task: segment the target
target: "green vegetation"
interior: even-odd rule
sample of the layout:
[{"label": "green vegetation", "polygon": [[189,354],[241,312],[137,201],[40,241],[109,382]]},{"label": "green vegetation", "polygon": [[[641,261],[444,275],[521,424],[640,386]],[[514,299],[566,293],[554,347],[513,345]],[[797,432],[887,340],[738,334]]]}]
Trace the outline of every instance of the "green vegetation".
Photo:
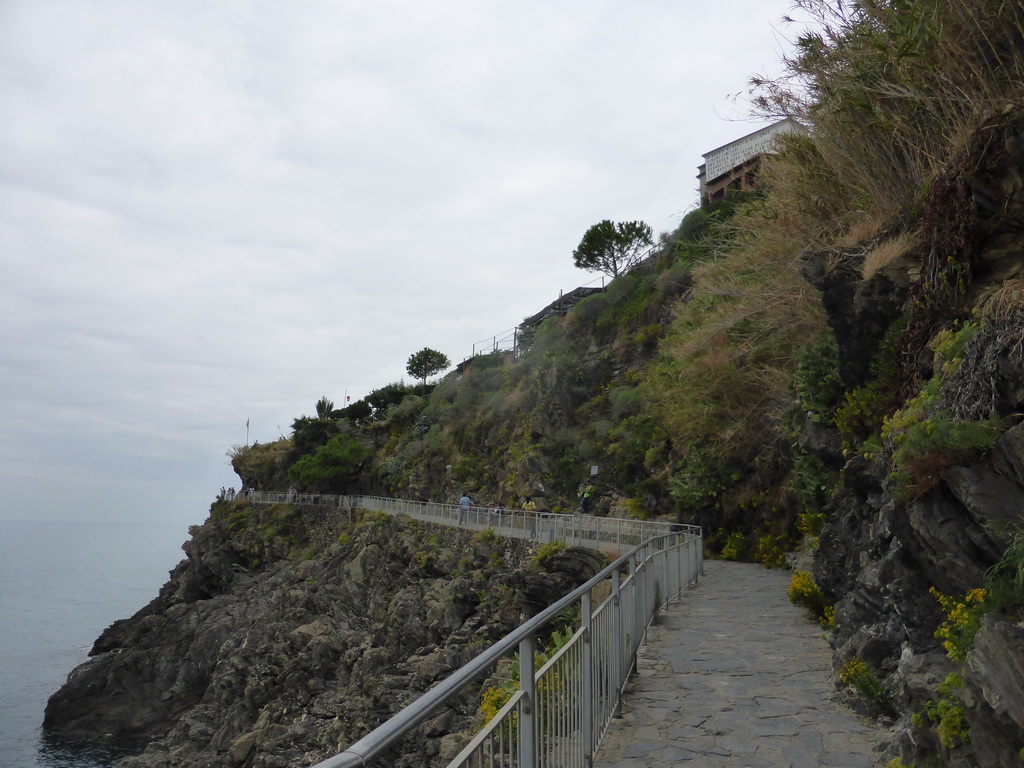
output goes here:
[{"label": "green vegetation", "polygon": [[835,426],[836,415],[843,396],[843,388],[838,369],[838,345],[833,331],[828,329],[817,344],[803,344],[797,348],[794,359],[795,365],[790,387],[795,402],[785,416],[784,431],[791,455],[792,465],[789,489],[803,508],[798,519],[798,527],[804,535],[813,541],[825,520],[820,511],[828,499],[839,475],[836,470],[825,465],[822,459],[802,444],[801,439],[807,423],[826,428]]},{"label": "green vegetation", "polygon": [[916,498],[934,487],[942,468],[955,463],[965,463],[977,459],[989,449],[1004,429],[1002,419],[990,418],[980,421],[959,419],[948,410],[949,394],[946,382],[953,380],[963,364],[965,351],[980,329],[980,324],[967,322],[958,329],[940,331],[932,342],[935,374],[907,404],[884,420],[880,436],[892,451],[894,468],[893,477],[904,498]]},{"label": "green vegetation", "polygon": [[954,750],[970,742],[969,727],[965,720],[963,705],[958,699],[956,691],[963,687],[963,678],[955,673],[950,673],[938,689],[941,698],[935,703],[929,703],[923,712],[915,713],[912,718],[914,725],[918,727],[925,727],[929,724],[934,725],[941,744],[947,749]]},{"label": "green vegetation", "polygon": [[[932,492],[946,466],[983,457],[1006,425],[982,387],[994,365],[1020,355],[1022,289],[999,291],[973,315],[965,303],[972,276],[977,215],[970,175],[997,162],[988,152],[1012,123],[1006,107],[1021,107],[1023,11],[1019,5],[986,0],[952,3],[799,0],[799,6],[820,24],[798,37],[783,77],[753,81],[753,96],[762,116],[795,118],[810,130],[781,139],[777,153],[762,162],[758,190],[695,208],[656,240],[644,223],[603,221],[588,229],[573,255],[578,264],[613,277],[603,290],[527,329],[517,352],[478,356],[434,386],[426,348],[409,358],[409,372],[419,384],[390,383],[340,410],[324,396],[312,415],[295,419],[290,436],[268,445],[232,449],[232,460],[247,486],[376,492],[452,502],[468,491],[476,502],[518,508],[529,497],[548,510],[572,510],[591,466],[599,466],[596,513],[703,524],[709,548],[725,557],[782,565],[782,550],[802,536],[805,546],[815,546],[840,478],[837,461],[807,439],[810,430],[870,459],[887,461],[904,503]],[[839,343],[826,323],[821,297],[801,273],[807,254],[822,253],[828,279],[852,275],[852,290],[906,261],[909,297],[900,316],[863,351],[865,375],[850,383],[841,380]],[[826,623],[826,602],[808,591],[800,593]]]},{"label": "green vegetation", "polygon": [[961,601],[942,594],[933,587],[930,592],[940,603],[947,617],[936,631],[936,637],[941,640],[949,658],[955,660],[963,660],[981,624],[981,619],[986,611],[986,590],[980,589],[971,590]]},{"label": "green vegetation", "polygon": [[345,434],[340,434],[331,438],[314,452],[299,459],[288,471],[289,478],[304,489],[332,492],[339,492],[344,489],[344,481],[354,475],[372,454],[372,450],[353,436]]},{"label": "green vegetation", "polygon": [[[483,725],[490,721],[518,689],[520,677],[520,655],[516,651],[513,660],[508,663],[504,681],[485,690],[483,694],[480,713]],[[534,651],[534,671],[538,671],[572,639],[575,629],[571,624],[566,624],[553,632],[549,641],[542,650]],[[548,672],[540,681],[538,687],[538,698],[550,703],[570,694],[564,689],[568,681],[565,671],[556,667]],[[553,720],[558,717],[558,713],[549,708],[546,715]],[[539,723],[542,731],[550,727],[547,721]],[[510,725],[510,733],[516,733],[514,720]]]},{"label": "green vegetation", "polygon": [[588,229],[573,254],[575,265],[582,269],[602,272],[613,279],[633,268],[643,257],[652,244],[652,231],[649,225],[639,221],[613,223],[609,220],[603,220]]},{"label": "green vegetation", "polygon": [[756,561],[768,568],[786,568],[788,564],[784,554],[787,542],[784,537],[765,534],[757,538],[755,557]]},{"label": "green vegetation", "polygon": [[824,623],[834,623],[834,610],[829,613],[827,609],[831,607],[828,600],[809,572],[796,569],[793,573],[790,585],[787,591],[787,596],[791,603],[809,610],[813,616]]},{"label": "green vegetation", "polygon": [[410,376],[421,381],[422,386],[426,384],[426,379],[450,367],[450,361],[448,357],[439,351],[426,347],[412,355],[408,358],[406,369]]},{"label": "green vegetation", "polygon": [[849,686],[856,690],[862,697],[871,702],[882,712],[892,713],[893,709],[888,695],[874,673],[863,660],[857,657],[852,657],[845,662],[839,673],[841,683]]},{"label": "green vegetation", "polygon": [[542,565],[566,549],[565,543],[560,541],[556,541],[541,545],[532,561],[537,565]]}]

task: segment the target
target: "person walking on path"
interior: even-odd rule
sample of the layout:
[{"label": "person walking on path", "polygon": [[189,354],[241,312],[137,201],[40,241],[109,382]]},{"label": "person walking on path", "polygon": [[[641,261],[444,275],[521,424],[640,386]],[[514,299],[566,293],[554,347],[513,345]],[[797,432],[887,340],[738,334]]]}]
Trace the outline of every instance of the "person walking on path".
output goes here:
[{"label": "person walking on path", "polygon": [[468,494],[464,493],[459,502],[460,508],[459,521],[460,525],[465,525],[468,521],[468,514],[472,502]]},{"label": "person walking on path", "polygon": [[588,480],[580,494],[581,499],[580,510],[583,514],[589,514],[591,502],[591,499],[596,489]]},{"label": "person walking on path", "polygon": [[628,683],[622,706],[623,717],[612,722],[595,760],[593,768],[654,768],[687,765],[703,768],[769,768],[773,766],[871,768],[884,762],[874,748],[887,732],[836,702],[830,650],[819,626],[785,597],[790,573],[747,563],[705,561],[705,578],[664,610],[638,654],[637,675]]},{"label": "person walking on path", "polygon": [[535,502],[531,498],[523,501],[522,508],[529,521],[531,538],[536,539],[537,535],[537,507]]}]

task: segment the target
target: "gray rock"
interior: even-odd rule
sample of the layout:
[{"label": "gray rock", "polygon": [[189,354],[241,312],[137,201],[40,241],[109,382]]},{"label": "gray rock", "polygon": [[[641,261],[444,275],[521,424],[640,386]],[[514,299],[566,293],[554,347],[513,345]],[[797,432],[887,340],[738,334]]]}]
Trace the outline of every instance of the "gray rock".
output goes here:
[{"label": "gray rock", "polygon": [[1024,422],[1013,427],[1005,432],[996,443],[992,451],[992,461],[994,468],[1006,476],[1015,483],[1017,487],[1024,488]]},{"label": "gray rock", "polygon": [[967,660],[967,667],[972,673],[969,677],[970,684],[996,715],[1009,718],[1018,728],[1024,731],[1024,626],[1009,620],[1002,614],[993,613],[985,616]]},{"label": "gray rock", "polygon": [[[262,511],[226,515],[193,529],[187,559],[174,572],[158,598],[132,618],[115,623],[97,640],[94,658],[75,670],[47,705],[45,728],[56,738],[87,740],[104,733],[119,744],[149,743],[142,755],[124,761],[125,768],[257,765],[268,768],[314,763],[356,740],[512,628],[542,600],[545,606],[604,567],[602,555],[572,548],[538,566],[530,543],[500,539],[476,540],[465,532],[423,525],[413,529],[392,518],[359,527],[345,543],[337,539],[346,520],[336,519],[333,533],[321,509],[307,521],[302,514],[289,518],[291,544],[261,540]],[[479,690],[424,723],[399,765],[426,765],[442,749],[464,741],[479,705]],[[287,558],[296,538],[311,547],[305,560]],[[449,574],[436,570],[444,560],[455,560]]]},{"label": "gray rock", "polygon": [[994,545],[995,560],[1012,543],[1014,535],[1024,517],[1024,491],[1004,476],[984,465],[973,464],[968,466],[950,466],[944,473],[944,480],[954,495],[964,506],[977,524]]}]

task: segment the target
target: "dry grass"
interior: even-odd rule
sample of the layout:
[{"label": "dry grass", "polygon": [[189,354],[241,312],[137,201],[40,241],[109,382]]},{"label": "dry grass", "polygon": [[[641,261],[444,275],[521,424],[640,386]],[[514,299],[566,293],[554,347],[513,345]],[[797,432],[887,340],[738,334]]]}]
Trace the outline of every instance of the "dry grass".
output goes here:
[{"label": "dry grass", "polygon": [[920,244],[920,234],[916,231],[907,231],[876,244],[865,256],[862,268],[862,278],[865,282],[871,279],[877,272],[902,259],[913,253]]},{"label": "dry grass", "polygon": [[[864,280],[923,249],[918,232],[897,232],[897,223],[918,217],[931,185],[979,125],[1010,105],[1024,105],[1024,3],[1001,0],[905,0],[796,0],[795,6],[813,18],[817,25],[798,39],[784,78],[753,80],[761,116],[794,118],[809,128],[809,136],[785,136],[776,155],[764,160],[759,178],[768,195],[740,210],[716,248],[718,258],[696,270],[689,300],[680,307],[661,347],[665,357],[649,387],[677,453],[684,454],[693,446],[752,462],[768,459],[773,446],[783,441],[780,419],[798,346],[816,340],[825,327],[820,298],[799,274],[799,254],[809,249],[865,249]],[[1024,288],[1017,286],[991,302],[1019,302]]]},{"label": "dry grass", "polygon": [[834,180],[835,188],[824,197],[853,203],[846,210],[858,210],[880,220],[914,205],[926,180],[941,169],[952,148],[960,145],[987,116],[1024,101],[1024,4],[1002,0],[908,0],[898,3],[879,0],[795,0],[795,8],[815,23],[798,37],[794,52],[786,58],[787,74],[778,79],[753,78],[756,106],[763,115],[794,117],[809,128],[822,162]]},{"label": "dry grass", "polygon": [[837,245],[841,248],[851,248],[865,242],[871,241],[878,237],[888,228],[891,223],[888,219],[883,219],[865,212],[857,212],[851,215],[848,227],[844,234],[837,239]]},{"label": "dry grass", "polygon": [[981,315],[986,318],[1021,316],[1024,312],[1024,278],[1017,278],[1006,281],[987,298],[980,308]]},{"label": "dry grass", "polygon": [[729,256],[694,270],[694,284],[687,302],[680,305],[661,348],[663,360],[649,390],[678,448],[709,440],[718,450],[750,460],[779,441],[781,416],[788,399],[794,349],[823,331],[824,319],[817,293],[800,275],[798,258],[804,244],[794,242],[794,232],[806,232],[807,214],[779,204],[774,194],[739,211],[730,223],[721,248]]}]

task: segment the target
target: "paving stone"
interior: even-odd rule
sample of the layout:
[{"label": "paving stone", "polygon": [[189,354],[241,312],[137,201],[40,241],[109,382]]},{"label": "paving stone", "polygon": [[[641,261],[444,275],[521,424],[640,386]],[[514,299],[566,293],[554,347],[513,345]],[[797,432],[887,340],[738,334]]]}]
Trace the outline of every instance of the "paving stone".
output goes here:
[{"label": "paving stone", "polygon": [[711,561],[702,580],[666,610],[648,633],[648,642],[638,651],[638,680],[628,686],[623,705],[624,717],[612,722],[593,767],[598,768],[661,768],[686,763],[713,768],[766,768],[770,766],[868,768],[880,764],[874,744],[885,739],[887,733],[834,700],[830,652],[819,628],[785,598],[791,574],[754,565]]},{"label": "paving stone", "polygon": [[669,745],[667,743],[658,741],[638,741],[632,743],[622,751],[623,757],[632,758],[639,758],[664,749]]}]

